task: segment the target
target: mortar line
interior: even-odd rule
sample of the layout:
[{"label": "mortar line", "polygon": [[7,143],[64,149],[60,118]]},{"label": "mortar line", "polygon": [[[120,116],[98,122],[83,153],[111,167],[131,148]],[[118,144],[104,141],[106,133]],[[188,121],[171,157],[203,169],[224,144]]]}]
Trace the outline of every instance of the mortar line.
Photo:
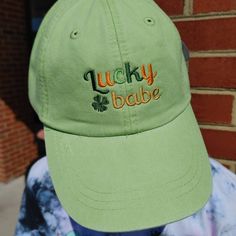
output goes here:
[{"label": "mortar line", "polygon": [[183,13],[185,16],[189,16],[193,15],[193,0],[185,0],[184,3],[184,9]]},{"label": "mortar line", "polygon": [[195,88],[191,88],[191,93],[198,94],[203,94],[218,95],[231,95],[235,97],[236,97],[236,90],[231,90],[233,89],[229,90],[220,88],[215,88],[211,90],[208,88],[201,88],[199,89]]},{"label": "mortar line", "polygon": [[191,58],[208,57],[236,57],[236,50],[209,50],[207,51],[190,51],[190,56]]},{"label": "mortar line", "polygon": [[175,16],[171,17],[174,22],[191,21],[209,20],[214,19],[235,18],[236,16],[235,12],[234,14],[230,13],[232,14],[220,14],[214,15],[216,14],[208,15],[210,14],[206,15],[192,15],[188,16],[188,15],[179,16]]},{"label": "mortar line", "polygon": [[236,126],[236,97],[234,97],[233,105],[232,112],[232,116],[231,114],[232,119],[231,123],[235,126]]}]

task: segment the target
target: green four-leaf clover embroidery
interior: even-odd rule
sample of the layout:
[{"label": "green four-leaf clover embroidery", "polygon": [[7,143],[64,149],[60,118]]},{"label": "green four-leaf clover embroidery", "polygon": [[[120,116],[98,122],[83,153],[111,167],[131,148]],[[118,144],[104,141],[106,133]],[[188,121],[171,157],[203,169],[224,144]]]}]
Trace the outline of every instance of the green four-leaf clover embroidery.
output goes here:
[{"label": "green four-leaf clover embroidery", "polygon": [[107,98],[107,97],[99,95],[96,96],[92,99],[94,99],[94,103],[93,101],[92,105],[94,109],[95,110],[99,112],[103,112],[107,110],[108,109],[107,106],[109,103],[108,99]]}]

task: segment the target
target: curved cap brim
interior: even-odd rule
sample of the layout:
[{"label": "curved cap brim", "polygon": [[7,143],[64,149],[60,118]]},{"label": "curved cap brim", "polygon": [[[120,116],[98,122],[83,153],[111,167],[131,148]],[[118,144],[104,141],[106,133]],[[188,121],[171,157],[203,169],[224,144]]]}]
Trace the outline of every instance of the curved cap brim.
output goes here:
[{"label": "curved cap brim", "polygon": [[181,114],[169,123],[158,128],[133,135],[110,137],[85,137],[61,132],[45,127],[45,140],[50,172],[57,195],[67,213],[77,222],[85,227],[98,231],[107,232],[124,232],[145,229],[159,226],[179,220],[191,215],[203,207],[209,198],[212,189],[210,165],[207,152],[195,117],[190,104]]}]

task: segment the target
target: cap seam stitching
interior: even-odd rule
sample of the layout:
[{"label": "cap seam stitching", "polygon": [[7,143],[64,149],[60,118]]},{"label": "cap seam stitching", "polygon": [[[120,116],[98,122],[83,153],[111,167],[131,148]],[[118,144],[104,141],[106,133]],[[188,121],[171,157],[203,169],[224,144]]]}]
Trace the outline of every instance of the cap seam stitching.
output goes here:
[{"label": "cap seam stitching", "polygon": [[[115,22],[112,10],[110,5],[109,0],[106,0],[107,5],[110,13],[111,15],[112,22],[114,27],[115,35],[118,48],[121,60],[123,69],[124,69],[124,61],[122,53],[120,44],[118,36],[118,32],[117,31]],[[127,109],[128,110],[129,126],[129,127],[131,126],[130,111],[131,110]],[[124,84],[126,94],[127,96],[127,88],[126,84]],[[123,123],[125,124],[124,127],[127,128],[125,122]],[[125,132],[126,134],[126,129]],[[125,117],[124,119],[126,119]]]},{"label": "cap seam stitching", "polygon": [[[85,185],[83,186],[89,190],[89,191],[102,195],[108,195],[123,194],[137,192],[143,192],[143,190],[137,189],[136,189],[129,191],[125,191],[109,192],[99,192],[89,188]],[[189,167],[186,172],[185,171],[184,175],[177,177],[179,178],[174,179],[162,184],[163,185],[168,186],[169,184],[173,184],[174,182],[178,182],[179,180],[184,179],[187,174],[188,176],[188,174],[192,169],[193,168],[189,169]],[[148,184],[146,182],[146,184],[141,187],[147,187]],[[157,187],[154,185],[152,186],[150,187]],[[103,202],[107,202],[107,201],[101,201]],[[193,178],[195,176],[194,174]],[[191,181],[186,182],[188,183],[189,182]],[[186,184],[186,183],[184,184],[185,186]],[[173,187],[176,188],[176,187],[177,186]],[[111,201],[108,201],[108,203],[109,202]],[[153,182],[155,182],[154,180]],[[172,189],[171,187],[170,189]],[[136,199],[135,197],[134,199]],[[95,201],[97,201],[96,199]],[[190,165],[190,162],[189,163]],[[154,191],[155,193],[155,190]],[[152,191],[151,192],[152,194]]]},{"label": "cap seam stitching", "polygon": [[[88,204],[83,201],[79,200],[80,202],[89,207],[95,209],[102,210],[106,210],[110,211],[117,210],[127,209],[127,206],[122,208],[97,208]],[[156,191],[160,189],[158,189],[151,191],[150,194],[143,197],[137,198],[132,198],[127,200],[127,201],[140,200],[147,196],[151,197],[153,196],[152,194],[156,192]],[[191,192],[195,188],[191,187],[188,191],[180,194],[174,197],[178,198]],[[201,173],[203,168],[201,168],[199,167],[202,167],[202,162],[198,161],[201,163],[198,163],[198,167],[196,171],[196,172],[200,169],[200,173]],[[197,183],[195,183],[194,187],[199,184],[201,178],[201,174],[199,174],[198,178]],[[186,183],[188,184],[190,182],[197,177],[195,173],[191,179],[191,180]],[[110,202],[115,203],[118,201],[102,201],[103,203]],[[89,199],[95,202],[102,202],[100,201],[94,200],[90,198]],[[134,205],[133,207],[129,207],[129,209],[136,207]],[[185,184],[184,184],[180,186],[183,186],[187,184]],[[122,202],[124,202],[121,200],[117,200]],[[83,192],[82,195],[84,195]],[[171,196],[170,199],[172,198]],[[170,189],[169,191],[171,191]],[[124,201],[126,201],[125,199]]]}]

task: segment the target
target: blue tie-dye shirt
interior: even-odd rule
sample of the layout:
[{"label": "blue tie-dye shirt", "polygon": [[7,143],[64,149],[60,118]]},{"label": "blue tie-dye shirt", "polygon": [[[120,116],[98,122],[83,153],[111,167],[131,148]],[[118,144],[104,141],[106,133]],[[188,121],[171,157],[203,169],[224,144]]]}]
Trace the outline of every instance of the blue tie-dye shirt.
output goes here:
[{"label": "blue tie-dye shirt", "polygon": [[35,163],[32,167],[27,178],[26,185],[24,192],[15,234],[17,236],[92,236],[155,236],[159,235],[164,236],[236,236],[236,176],[218,162],[210,158],[213,181],[213,192],[207,204],[200,210],[193,215],[182,220],[160,227],[140,231],[136,231],[124,233],[109,233],[97,232],[86,228],[73,221],[63,209],[55,193],[48,170],[47,158],[45,157]]}]

